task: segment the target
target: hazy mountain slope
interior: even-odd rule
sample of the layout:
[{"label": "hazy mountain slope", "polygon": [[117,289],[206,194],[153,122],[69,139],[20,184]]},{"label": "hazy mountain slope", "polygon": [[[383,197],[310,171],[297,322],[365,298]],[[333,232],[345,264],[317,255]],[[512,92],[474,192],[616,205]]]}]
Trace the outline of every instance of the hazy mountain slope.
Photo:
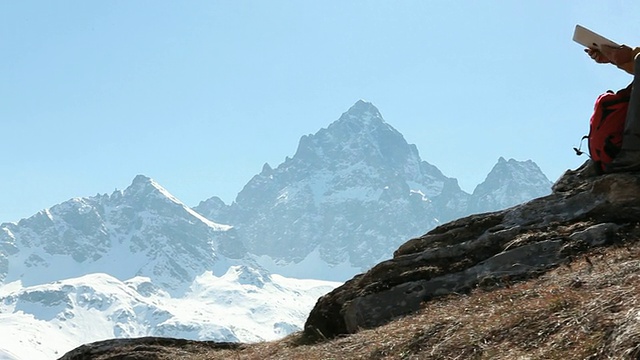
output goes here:
[{"label": "hazy mountain slope", "polygon": [[418,234],[442,221],[455,217],[466,204],[468,195],[459,188],[455,180],[444,176],[437,168],[421,160],[415,146],[407,144],[402,135],[383,120],[378,110],[369,103],[359,101],[336,121],[315,134],[302,137],[295,155],[273,170],[268,165],[244,187],[233,204],[221,215],[218,201],[213,211],[208,205],[212,200],[202,203],[196,210],[213,219],[223,219],[235,227],[249,252],[256,255],[266,255],[282,263],[300,262],[316,251],[321,260],[332,266],[346,263],[358,269],[364,269],[383,257],[388,256],[394,247],[409,236]]},{"label": "hazy mountain slope", "polygon": [[415,145],[408,144],[402,135],[384,120],[376,107],[369,102],[359,101],[336,121],[315,133],[301,138],[295,155],[274,169],[266,163],[260,173],[249,181],[230,206],[215,197],[202,202],[194,209],[208,218],[233,225],[249,253],[256,255],[259,262],[272,271],[293,276],[301,273],[316,278],[343,280],[391,256],[393,250],[406,239],[417,236],[442,223],[475,212],[489,211],[513,205],[550,192],[550,182],[533,162],[500,161],[485,181],[472,196],[461,190],[456,180],[445,176],[434,166],[422,160]]},{"label": "hazy mountain slope", "polygon": [[537,165],[531,160],[520,162],[513,159],[507,160],[501,157],[487,176],[484,182],[478,185],[475,189],[470,199],[468,213],[477,213],[504,209],[549,194],[551,190],[552,182],[545,176]]}]

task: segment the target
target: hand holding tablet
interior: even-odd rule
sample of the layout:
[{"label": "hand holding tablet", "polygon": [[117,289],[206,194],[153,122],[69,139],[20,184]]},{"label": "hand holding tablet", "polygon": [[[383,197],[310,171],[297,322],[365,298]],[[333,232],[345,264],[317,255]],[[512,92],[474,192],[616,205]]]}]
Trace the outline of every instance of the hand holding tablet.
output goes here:
[{"label": "hand holding tablet", "polygon": [[625,45],[621,45],[580,25],[576,25],[573,37],[573,40],[587,48],[584,50],[595,62],[603,64],[609,63],[613,64],[629,73],[634,74],[634,69],[633,60],[637,51]]}]

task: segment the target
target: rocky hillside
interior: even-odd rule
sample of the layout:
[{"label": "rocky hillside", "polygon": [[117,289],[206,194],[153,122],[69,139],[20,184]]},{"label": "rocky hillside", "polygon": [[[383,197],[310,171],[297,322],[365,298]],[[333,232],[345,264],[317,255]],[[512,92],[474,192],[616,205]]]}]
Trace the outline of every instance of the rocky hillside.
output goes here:
[{"label": "rocky hillside", "polygon": [[[640,316],[638,272],[640,268],[640,246],[637,242],[640,232],[640,174],[593,175],[587,165],[576,171],[568,172],[556,183],[552,194],[506,210],[466,217],[440,226],[423,236],[410,240],[397,249],[393,259],[381,263],[363,275],[357,276],[319,300],[307,321],[304,331],[279,342],[245,345],[204,344],[191,354],[191,359],[241,358],[252,359],[325,358],[411,359],[439,359],[456,357],[482,359],[511,359],[526,356],[533,359],[563,358],[592,359],[637,359],[640,354]],[[64,357],[69,360],[93,353],[97,358],[136,353],[136,340],[125,343],[102,343],[84,347]],[[176,346],[156,346],[152,353],[162,358],[176,358]]]}]

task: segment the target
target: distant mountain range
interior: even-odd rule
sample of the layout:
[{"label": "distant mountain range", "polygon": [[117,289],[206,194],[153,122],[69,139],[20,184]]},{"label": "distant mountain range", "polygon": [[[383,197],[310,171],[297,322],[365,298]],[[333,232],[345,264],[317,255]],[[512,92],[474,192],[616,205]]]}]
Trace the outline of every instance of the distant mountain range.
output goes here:
[{"label": "distant mountain range", "polygon": [[[17,222],[0,224],[0,328],[5,333],[24,334],[32,342],[57,337],[59,346],[118,336],[140,336],[148,334],[227,341],[257,341],[300,329],[316,298],[339,284],[334,282],[292,280],[275,274],[298,278],[343,281],[388,257],[404,241],[422,234],[444,222],[473,213],[498,210],[550,193],[551,183],[533,161],[499,160],[486,179],[471,195],[461,190],[456,180],[445,176],[434,166],[422,160],[415,145],[408,144],[371,103],[360,101],[325,129],[301,138],[296,154],[275,168],[265,164],[261,172],[252,178],[229,206],[215,196],[191,209],[150,178],[139,174],[127,189],[107,195],[72,199]],[[28,340],[0,343],[0,355],[14,353]],[[32,345],[52,357],[56,344]],[[15,330],[26,326],[46,330],[27,333]],[[87,329],[98,323],[100,332]],[[270,305],[258,305],[260,296]],[[229,315],[243,320],[230,322]]]},{"label": "distant mountain range", "polygon": [[243,255],[234,256],[235,244],[240,244],[231,226],[217,224],[205,218],[182,203],[154,181],[144,176],[137,176],[125,191],[116,191],[111,195],[102,195],[86,198],[75,198],[42,211],[31,217],[18,222],[2,224],[0,228],[0,244],[2,251],[0,263],[0,280],[6,283],[19,280],[26,286],[35,285],[96,272],[107,273],[124,280],[137,276],[150,276],[159,287],[172,292],[183,292],[193,279],[204,272],[222,265],[216,273],[241,262],[232,260]]}]

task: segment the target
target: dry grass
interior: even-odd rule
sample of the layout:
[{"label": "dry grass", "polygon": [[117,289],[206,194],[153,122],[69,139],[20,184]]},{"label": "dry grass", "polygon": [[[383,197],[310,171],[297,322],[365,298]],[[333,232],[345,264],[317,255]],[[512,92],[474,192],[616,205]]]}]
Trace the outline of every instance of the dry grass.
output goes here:
[{"label": "dry grass", "polygon": [[312,345],[295,345],[300,336],[298,333],[280,341],[247,345],[240,349],[212,352],[196,359],[445,359],[637,359],[640,355],[640,246],[603,249],[590,253],[566,267],[556,269],[536,279],[511,284],[495,289],[478,289],[469,294],[452,296],[427,303],[419,314],[409,316],[375,329],[365,330],[350,336]]},{"label": "dry grass", "polygon": [[309,345],[299,345],[302,334],[295,334],[279,341],[242,345],[238,349],[204,351],[185,357],[185,353],[170,355],[166,359],[223,359],[227,360],[300,359],[565,359],[640,359],[640,245],[635,244],[592,251],[569,265],[555,269],[535,279],[507,284],[491,289],[477,289],[469,294],[451,296],[427,303],[418,314],[402,318],[379,328],[363,330],[356,334]]}]

